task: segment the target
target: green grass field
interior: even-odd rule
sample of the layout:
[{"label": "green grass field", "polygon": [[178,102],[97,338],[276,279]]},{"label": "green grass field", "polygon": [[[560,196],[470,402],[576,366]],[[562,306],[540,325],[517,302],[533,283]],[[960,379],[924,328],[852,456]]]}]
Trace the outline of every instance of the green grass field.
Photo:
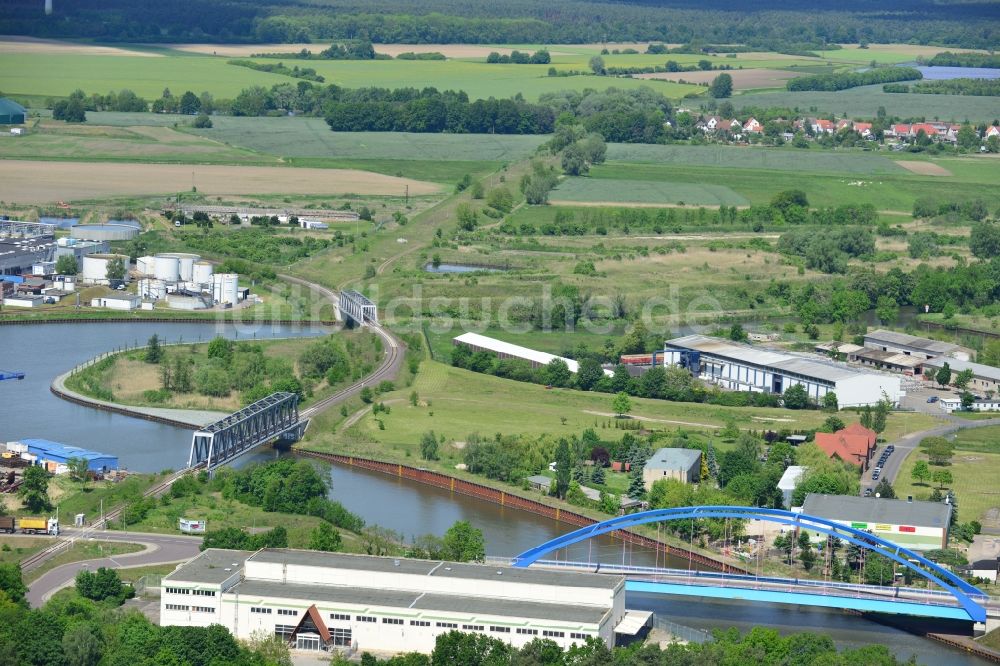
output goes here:
[{"label": "green grass field", "polygon": [[[980,428],[971,428],[959,431],[955,436],[954,441],[957,449],[973,452],[996,454],[1000,454],[1000,426],[987,426]],[[990,416],[983,414],[984,418]]]},{"label": "green grass field", "polygon": [[903,169],[885,157],[863,152],[805,150],[792,148],[780,149],[718,145],[706,146],[684,145],[608,144],[607,160],[615,162],[643,163],[731,168],[818,172],[865,175],[906,173]]},{"label": "green grass field", "polygon": [[289,117],[273,118],[219,117],[213,120],[214,128],[194,131],[199,135],[212,140],[284,157],[322,157],[326,158],[467,161],[516,161],[530,156],[548,137],[536,135],[512,135],[424,134],[389,132],[332,132],[322,118]]},{"label": "green grass field", "polygon": [[579,177],[563,180],[549,196],[554,201],[564,201],[582,203],[690,204],[715,206],[724,205],[747,205],[749,201],[724,185],[710,184],[677,183],[668,181],[595,179]]},{"label": "green grass field", "polygon": [[731,101],[737,109],[747,106],[787,108],[805,113],[830,113],[855,118],[874,118],[880,106],[884,107],[888,115],[906,118],[922,117],[927,120],[989,122],[1000,117],[1000,110],[996,98],[954,95],[942,95],[907,93],[884,93],[879,85],[861,87],[835,92],[790,92],[750,93],[734,97]]},{"label": "green grass field", "polygon": [[[954,481],[951,486],[957,497],[959,521],[983,520],[986,513],[992,509],[1000,508],[1000,490],[996,483],[997,472],[1000,468],[1000,453],[989,453],[978,450],[966,450],[960,446],[955,452],[951,465],[946,468],[952,473]],[[910,477],[910,471],[915,461],[928,459],[919,449],[915,449],[906,458],[894,485],[896,496],[904,498],[909,495],[919,500],[926,500],[930,495],[934,487],[933,483],[916,485]]]},{"label": "green grass field", "polygon": [[[723,184],[755,205],[767,203],[778,192],[794,188],[806,191],[811,206],[838,206],[846,203],[859,204],[872,203],[879,211],[896,211],[909,214],[916,199],[938,191],[942,199],[961,201],[965,199],[983,199],[991,209],[1000,204],[1000,192],[983,184],[983,178],[1000,170],[1000,161],[988,158],[974,160],[980,169],[978,175],[944,176],[922,176],[901,170],[894,173],[868,176],[846,173],[813,173],[793,166],[784,171],[721,167],[686,166],[675,164],[638,164],[608,163],[591,168],[591,179],[611,179],[617,181],[640,180],[700,184],[706,183]],[[947,168],[948,161],[942,159],[941,164]],[[806,163],[811,155],[802,155]]]},{"label": "green grass field", "polygon": [[[233,98],[243,89],[253,85],[270,86],[277,83],[297,84],[297,79],[231,65],[224,58],[196,55],[157,57],[20,54],[2,54],[0,58],[0,90],[9,95],[65,96],[78,88],[90,93],[127,88],[146,98],[159,97],[165,87],[178,94],[186,90],[210,92],[217,97]],[[312,61],[308,63],[329,83],[351,88],[374,87],[400,88],[432,86],[442,90],[463,90],[473,99],[494,97],[505,98],[521,93],[527,100],[536,100],[541,93],[569,89],[602,88],[612,85],[622,88],[650,87],[672,98],[680,98],[688,93],[705,91],[704,87],[663,81],[646,81],[627,79],[602,79],[596,76],[548,77],[548,65],[488,65],[482,60],[474,62],[460,60],[428,61],[377,60],[373,61]],[[582,68],[578,62],[571,69]]]}]

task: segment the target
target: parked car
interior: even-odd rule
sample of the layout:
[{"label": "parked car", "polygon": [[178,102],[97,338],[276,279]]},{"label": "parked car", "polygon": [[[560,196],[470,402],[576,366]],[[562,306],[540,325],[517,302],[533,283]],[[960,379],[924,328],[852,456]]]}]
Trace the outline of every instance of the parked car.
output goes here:
[{"label": "parked car", "polygon": [[928,403],[934,403],[938,401],[940,397],[936,396],[930,396],[927,400]]},{"label": "parked car", "polygon": [[864,497],[871,497],[873,493],[873,489],[871,488],[866,488],[864,492]]},{"label": "parked car", "polygon": [[873,481],[877,481],[878,480],[880,475],[879,471],[875,471],[872,475],[872,479]]}]

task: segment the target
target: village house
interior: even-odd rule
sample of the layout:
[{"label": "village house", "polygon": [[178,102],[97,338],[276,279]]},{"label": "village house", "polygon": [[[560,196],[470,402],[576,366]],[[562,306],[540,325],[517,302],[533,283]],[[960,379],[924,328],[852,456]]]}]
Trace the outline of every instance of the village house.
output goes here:
[{"label": "village house", "polygon": [[815,443],[831,458],[836,457],[843,461],[859,467],[862,472],[866,471],[875,450],[877,434],[859,423],[854,423],[834,433],[815,433]]}]

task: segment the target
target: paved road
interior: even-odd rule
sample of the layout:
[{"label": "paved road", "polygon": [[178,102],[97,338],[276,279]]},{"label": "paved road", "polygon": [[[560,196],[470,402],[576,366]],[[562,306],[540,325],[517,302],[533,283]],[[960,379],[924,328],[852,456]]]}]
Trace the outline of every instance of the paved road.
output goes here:
[{"label": "paved road", "polygon": [[[135,543],[145,546],[145,550],[133,553],[66,564],[55,568],[47,572],[29,586],[27,598],[31,606],[39,607],[57,591],[72,584],[78,572],[82,570],[95,570],[101,567],[120,569],[180,562],[189,559],[198,553],[202,538],[185,536],[112,531],[90,531],[87,537],[97,541],[113,541]],[[67,537],[81,536],[79,530],[69,529],[64,531]]]},{"label": "paved road", "polygon": [[921,389],[909,396],[908,406],[921,412],[930,414],[938,419],[939,425],[932,428],[908,434],[894,441],[881,445],[877,451],[872,467],[861,476],[861,493],[867,488],[873,488],[877,484],[871,477],[874,466],[885,447],[892,443],[895,447],[882,469],[880,477],[893,485],[900,473],[908,473],[908,470],[903,470],[902,465],[908,454],[917,447],[922,439],[932,436],[947,436],[963,429],[1000,425],[1000,418],[974,421],[966,419],[943,412],[936,403],[930,404],[926,403],[926,395],[940,395],[935,390]]}]

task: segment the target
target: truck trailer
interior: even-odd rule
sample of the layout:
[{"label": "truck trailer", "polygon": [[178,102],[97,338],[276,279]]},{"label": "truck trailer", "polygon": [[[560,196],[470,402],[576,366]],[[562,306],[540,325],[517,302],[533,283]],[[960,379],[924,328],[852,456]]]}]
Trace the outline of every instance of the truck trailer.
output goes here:
[{"label": "truck trailer", "polygon": [[15,530],[15,522],[13,517],[9,516],[0,516],[0,532],[13,533]]},{"label": "truck trailer", "polygon": [[33,517],[26,517],[18,519],[18,527],[23,534],[48,534],[56,536],[59,534],[59,527],[58,520],[53,518]]}]

